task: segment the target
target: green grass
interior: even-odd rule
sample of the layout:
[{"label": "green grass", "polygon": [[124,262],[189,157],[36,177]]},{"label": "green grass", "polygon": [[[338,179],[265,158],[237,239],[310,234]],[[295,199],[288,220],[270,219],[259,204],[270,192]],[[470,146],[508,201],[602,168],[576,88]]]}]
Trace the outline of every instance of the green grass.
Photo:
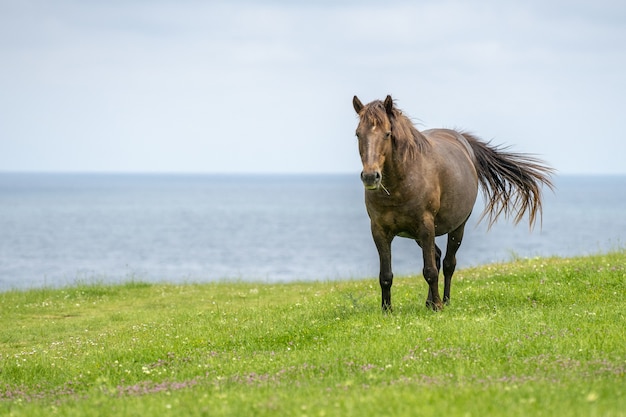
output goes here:
[{"label": "green grass", "polygon": [[519,416],[626,416],[626,250],[603,255],[570,259],[531,259],[458,271],[453,282],[452,304],[437,314],[424,307],[427,286],[421,277],[397,277],[392,290],[393,314],[382,314],[377,279],[336,282],[280,284],[230,283],[175,285],[132,283],[117,286],[79,285],[71,288],[12,291],[0,294],[0,415],[23,416],[167,415],[352,416],[479,416],[494,415]]}]

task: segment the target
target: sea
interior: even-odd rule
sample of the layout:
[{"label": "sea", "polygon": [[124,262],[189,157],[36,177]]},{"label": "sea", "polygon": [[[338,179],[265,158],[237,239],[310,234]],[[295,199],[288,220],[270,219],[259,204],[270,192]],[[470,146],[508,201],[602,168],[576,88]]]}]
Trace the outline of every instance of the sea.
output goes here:
[{"label": "sea", "polygon": [[[66,286],[81,283],[118,283],[130,281],[180,283],[199,283],[221,281],[250,281],[267,283],[372,278],[376,283],[378,272],[378,257],[371,235],[358,173],[329,175],[91,174],[0,173],[0,291]],[[502,218],[489,230],[486,221],[478,223],[483,206],[480,196],[467,225],[463,243],[457,255],[458,268],[509,261],[514,259],[555,256],[562,257],[596,254],[624,248],[626,232],[626,176],[559,176],[555,178],[556,191],[544,190],[543,217],[531,231],[526,220],[517,226]],[[410,239],[396,238],[392,244],[394,275],[421,275],[422,263],[420,248]],[[438,238],[438,244],[445,249],[445,238]]]}]

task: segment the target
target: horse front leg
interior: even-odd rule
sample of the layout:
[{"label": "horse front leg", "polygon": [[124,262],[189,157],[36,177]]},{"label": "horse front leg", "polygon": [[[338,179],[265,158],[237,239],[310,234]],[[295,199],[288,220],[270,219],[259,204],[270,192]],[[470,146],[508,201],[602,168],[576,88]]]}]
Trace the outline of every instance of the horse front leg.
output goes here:
[{"label": "horse front leg", "polygon": [[[440,248],[435,244],[436,256],[435,261],[436,259],[436,266],[438,271],[438,275],[441,268],[441,255],[442,253]],[[427,307],[431,302],[432,304],[433,297],[432,292],[429,285],[429,289],[427,299]],[[417,244],[421,247],[421,246],[420,242],[416,240]],[[445,294],[444,296],[444,304],[445,302]]]},{"label": "horse front leg", "polygon": [[438,256],[440,260],[441,250],[437,251],[437,247],[435,243],[434,221],[425,221],[423,230],[419,241],[422,248],[424,265],[423,270],[423,275],[429,286],[429,290],[428,297],[426,301],[426,306],[436,311],[443,310],[443,304],[440,296],[438,284],[439,271]]},{"label": "horse front leg", "polygon": [[381,289],[381,306],[383,311],[392,311],[391,296],[391,289],[393,281],[393,277],[391,261],[391,243],[393,239],[393,235],[390,235],[381,228],[373,223],[372,224],[372,234],[379,256],[380,267],[379,276],[379,281]]}]

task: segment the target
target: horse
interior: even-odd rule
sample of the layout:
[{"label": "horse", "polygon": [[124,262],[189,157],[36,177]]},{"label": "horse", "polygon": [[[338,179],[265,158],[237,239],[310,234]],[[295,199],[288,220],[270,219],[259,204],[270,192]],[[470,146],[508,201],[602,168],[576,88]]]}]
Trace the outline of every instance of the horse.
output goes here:
[{"label": "horse", "polygon": [[[356,95],[353,99],[353,106],[359,118],[356,134],[363,169],[360,176],[364,187],[366,209],[370,219],[372,236],[378,252],[380,265],[379,277],[383,311],[392,311],[391,290],[393,279],[391,260],[391,242],[397,236],[415,240],[421,249],[423,257],[423,276],[429,287],[426,306],[436,311],[442,310],[444,305],[450,303],[450,288],[456,265],[456,254],[462,242],[465,225],[472,212],[480,185],[487,204],[479,221],[488,216],[490,228],[500,215],[513,216],[517,225],[527,212],[531,230],[537,218],[542,216],[542,185],[554,189],[551,179],[554,170],[540,159],[528,154],[510,152],[505,148],[486,142],[467,132],[448,129],[431,129],[420,132],[396,105],[389,94],[384,101],[376,100],[364,106]],[[442,302],[439,291],[439,278],[442,250],[435,244],[435,237],[447,234],[446,252],[443,261],[444,289]]]}]

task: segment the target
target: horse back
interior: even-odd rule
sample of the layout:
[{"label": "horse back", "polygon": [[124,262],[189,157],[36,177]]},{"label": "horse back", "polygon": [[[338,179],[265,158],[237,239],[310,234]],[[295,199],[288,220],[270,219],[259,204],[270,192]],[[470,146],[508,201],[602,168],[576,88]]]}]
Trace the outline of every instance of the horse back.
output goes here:
[{"label": "horse back", "polygon": [[457,150],[463,150],[466,156],[473,166],[475,159],[474,152],[472,146],[462,133],[451,129],[430,129],[422,132],[423,135],[437,148],[436,152],[444,153],[450,158],[459,158]]}]

